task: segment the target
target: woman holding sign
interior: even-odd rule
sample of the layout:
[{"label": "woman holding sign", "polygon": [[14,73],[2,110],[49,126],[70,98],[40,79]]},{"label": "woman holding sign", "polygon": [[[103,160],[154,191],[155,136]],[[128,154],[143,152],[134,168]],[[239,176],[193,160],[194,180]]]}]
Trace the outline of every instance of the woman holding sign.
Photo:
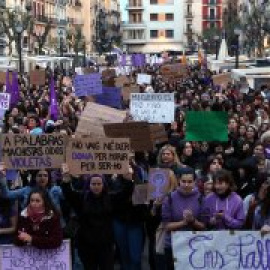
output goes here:
[{"label": "woman holding sign", "polygon": [[22,211],[19,217],[17,232],[15,239],[15,244],[20,246],[27,245],[31,245],[37,248],[42,249],[54,249],[60,247],[62,242],[62,231],[60,223],[60,218],[59,214],[53,205],[47,193],[44,189],[36,188],[31,191],[29,196],[26,208]]}]

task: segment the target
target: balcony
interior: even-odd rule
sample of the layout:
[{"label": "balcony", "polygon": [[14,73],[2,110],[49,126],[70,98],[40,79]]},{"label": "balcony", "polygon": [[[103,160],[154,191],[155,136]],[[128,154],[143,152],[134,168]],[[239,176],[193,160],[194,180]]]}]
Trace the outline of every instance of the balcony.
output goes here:
[{"label": "balcony", "polygon": [[193,2],[193,0],[186,0],[187,5],[188,4],[192,4]]},{"label": "balcony", "polygon": [[191,37],[192,36],[196,33],[193,32],[193,30],[186,30],[184,34],[187,36]]},{"label": "balcony", "polygon": [[53,24],[57,24],[57,19],[53,18],[49,18],[48,16],[40,15],[36,16],[35,18],[38,23],[46,24],[50,23]]},{"label": "balcony", "polygon": [[219,16],[203,16],[203,20],[210,21],[220,21],[223,19]]},{"label": "balcony", "polygon": [[76,0],[74,4],[74,7],[82,7],[82,4],[80,0]]},{"label": "balcony", "polygon": [[139,2],[128,2],[130,3],[126,5],[126,10],[143,10],[144,8],[143,4]]},{"label": "balcony", "polygon": [[66,26],[68,22],[66,21],[68,20],[63,19],[59,19],[58,21],[58,25],[65,26]]},{"label": "balcony", "polygon": [[146,43],[146,39],[144,38],[140,38],[134,39],[126,38],[128,39],[123,39],[123,44],[132,45],[130,44],[134,45],[139,44],[144,44]]},{"label": "balcony", "polygon": [[145,22],[142,21],[138,22],[134,22],[130,21],[128,22],[124,22],[122,25],[123,28],[126,29],[145,29],[147,27]]},{"label": "balcony", "polygon": [[69,24],[78,25],[83,25],[84,24],[82,19],[68,18],[67,21]]},{"label": "balcony", "polygon": [[185,17],[187,19],[193,19],[194,16],[193,15],[191,12],[186,12]]},{"label": "balcony", "polygon": [[208,0],[207,5],[214,6],[218,5],[218,2],[215,0]]}]

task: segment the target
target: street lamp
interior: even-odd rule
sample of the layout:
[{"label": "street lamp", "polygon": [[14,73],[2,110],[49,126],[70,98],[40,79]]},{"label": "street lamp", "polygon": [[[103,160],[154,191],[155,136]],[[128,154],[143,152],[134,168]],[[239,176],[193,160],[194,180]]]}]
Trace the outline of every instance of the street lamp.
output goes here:
[{"label": "street lamp", "polygon": [[236,28],[234,29],[234,33],[236,37],[236,41],[235,56],[235,69],[238,69],[239,67],[239,36],[240,36],[242,31],[240,30],[242,29]]},{"label": "street lamp", "polygon": [[83,46],[83,51],[84,55],[83,62],[84,67],[88,66],[87,65],[86,56],[86,41],[84,41]]},{"label": "street lamp", "polygon": [[215,50],[216,56],[216,60],[218,60],[218,46],[220,38],[217,34],[215,37],[214,35],[215,45]]},{"label": "street lamp", "polygon": [[18,21],[15,27],[15,32],[16,30],[18,41],[17,39],[18,44],[17,47],[19,58],[19,72],[21,75],[23,71],[22,60],[22,51],[21,42],[22,36],[23,30],[24,32],[23,26],[21,21]]}]

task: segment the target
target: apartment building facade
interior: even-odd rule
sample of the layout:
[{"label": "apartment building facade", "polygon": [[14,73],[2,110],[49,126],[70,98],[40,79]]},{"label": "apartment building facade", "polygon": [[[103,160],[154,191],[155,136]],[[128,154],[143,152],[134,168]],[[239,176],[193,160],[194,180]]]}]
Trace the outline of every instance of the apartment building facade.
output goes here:
[{"label": "apartment building facade", "polygon": [[184,43],[184,28],[183,24],[184,12],[184,2],[181,0],[129,0],[126,7],[128,14],[128,21],[123,23],[122,27],[123,31],[123,43],[128,52],[133,52],[154,53],[169,50],[174,50],[178,51],[183,49]]}]

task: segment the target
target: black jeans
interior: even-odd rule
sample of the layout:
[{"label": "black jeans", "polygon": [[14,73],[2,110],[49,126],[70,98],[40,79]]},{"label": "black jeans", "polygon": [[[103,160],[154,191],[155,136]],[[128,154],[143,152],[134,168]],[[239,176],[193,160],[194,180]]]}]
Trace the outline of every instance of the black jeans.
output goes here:
[{"label": "black jeans", "polygon": [[165,256],[166,266],[166,270],[174,270],[174,260],[173,255],[172,248],[165,248]]},{"label": "black jeans", "polygon": [[84,270],[113,270],[114,266],[113,246],[112,244],[100,245],[101,244],[93,245],[80,245],[80,243],[78,243],[78,253],[84,267]]}]

